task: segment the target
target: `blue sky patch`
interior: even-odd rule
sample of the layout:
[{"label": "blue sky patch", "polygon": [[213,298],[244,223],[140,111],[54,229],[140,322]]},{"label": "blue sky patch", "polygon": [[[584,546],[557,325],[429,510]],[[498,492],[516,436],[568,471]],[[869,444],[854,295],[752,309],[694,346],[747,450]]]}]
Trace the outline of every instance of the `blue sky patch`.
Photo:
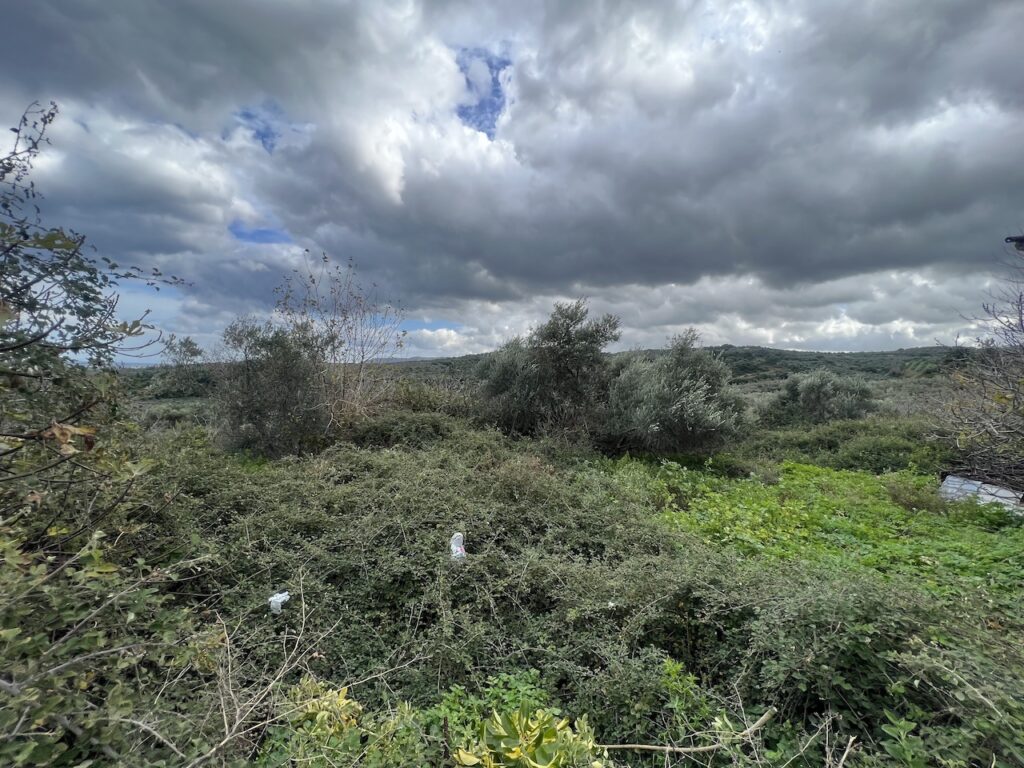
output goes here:
[{"label": "blue sky patch", "polygon": [[243,222],[236,220],[229,225],[229,230],[236,239],[244,242],[264,244],[279,243],[292,243],[292,238],[285,230],[278,228],[249,228]]},{"label": "blue sky patch", "polygon": [[282,135],[281,126],[286,123],[284,112],[276,103],[269,101],[260,106],[244,107],[235,114],[236,120],[241,124],[250,129],[268,153],[272,154]]},{"label": "blue sky patch", "polygon": [[455,59],[464,75],[471,102],[457,107],[457,115],[464,124],[486,134],[490,139],[494,140],[497,120],[506,105],[506,98],[500,82],[501,72],[511,64],[511,60],[480,48],[462,48]]}]

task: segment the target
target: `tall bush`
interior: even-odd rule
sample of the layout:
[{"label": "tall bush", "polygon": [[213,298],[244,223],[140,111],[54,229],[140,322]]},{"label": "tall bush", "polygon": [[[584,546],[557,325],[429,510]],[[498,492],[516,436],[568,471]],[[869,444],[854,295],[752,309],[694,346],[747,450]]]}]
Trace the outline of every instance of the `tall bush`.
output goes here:
[{"label": "tall bush", "polygon": [[225,355],[218,369],[217,401],[222,434],[226,445],[271,457],[307,452],[323,445],[340,427],[382,403],[391,383],[383,365],[402,345],[401,313],[393,306],[374,297],[373,292],[364,290],[355,279],[354,266],[339,267],[324,256],[318,264],[307,262],[305,269],[287,279],[281,288],[275,318],[262,323],[252,318],[237,318],[222,334]]},{"label": "tall bush", "polygon": [[819,424],[841,419],[860,419],[874,408],[873,396],[869,386],[860,379],[853,377],[842,377],[823,369],[806,374],[790,376],[785,382],[781,391],[761,410],[760,417],[762,423],[773,426],[804,423]]},{"label": "tall bush", "polygon": [[608,370],[602,349],[619,338],[620,319],[608,314],[591,321],[585,301],[579,300],[569,304],[559,303],[546,323],[537,327],[525,338],[513,338],[481,363],[479,374],[483,381],[483,394],[488,414],[502,429],[519,434],[535,434],[543,429],[588,432],[595,427],[607,395]]},{"label": "tall bush", "polygon": [[719,357],[698,346],[699,337],[693,329],[673,339],[667,354],[654,359],[638,355],[627,361],[610,385],[606,438],[618,446],[650,451],[685,451],[706,449],[722,442],[737,430],[740,423],[742,408],[740,401],[728,391],[729,368]]},{"label": "tall bush", "polygon": [[974,318],[983,333],[975,350],[957,349],[960,364],[953,372],[951,393],[936,411],[936,435],[955,452],[959,470],[977,478],[1008,484],[1015,488],[1024,488],[1024,463],[1020,460],[1024,449],[1024,261],[1024,239],[1011,237],[1005,240],[1015,246],[1013,261],[1003,282],[992,292],[979,317]]},{"label": "tall bush", "polygon": [[[167,719],[151,711],[154,698],[169,674],[185,685],[195,681],[181,639],[190,635],[190,618],[169,599],[165,586],[180,574],[180,566],[167,562],[159,569],[146,561],[151,553],[128,533],[139,529],[142,516],[167,506],[140,493],[148,466],[112,438],[119,399],[114,359],[145,343],[143,317],[124,323],[117,317],[117,282],[140,274],[90,256],[81,235],[44,224],[34,203],[37,193],[27,177],[58,109],[29,109],[15,130],[15,147],[0,160],[0,407],[0,765],[150,764],[149,759],[128,759],[127,754],[156,744],[157,759],[165,764],[170,754],[161,738],[195,735],[195,724],[184,715]],[[180,688],[172,684],[164,691],[165,712],[180,706]]]},{"label": "tall bush", "polygon": [[238,318],[222,332],[227,359],[220,365],[216,399],[222,439],[229,448],[247,450],[263,455],[276,456],[301,453],[319,446],[325,439],[329,422],[316,379],[325,362],[310,335],[250,318]]}]

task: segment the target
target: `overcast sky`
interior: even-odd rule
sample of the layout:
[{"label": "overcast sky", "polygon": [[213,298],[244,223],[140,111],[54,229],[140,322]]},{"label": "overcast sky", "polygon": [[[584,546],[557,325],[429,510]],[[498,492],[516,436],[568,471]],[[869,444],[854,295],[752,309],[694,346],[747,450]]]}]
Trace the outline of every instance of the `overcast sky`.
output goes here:
[{"label": "overcast sky", "polygon": [[953,340],[1006,254],[1001,239],[1024,229],[1024,2],[1017,0],[865,0],[518,2],[272,0],[57,0],[13,3],[3,11],[5,39],[0,49],[0,119],[12,126],[30,101],[57,101],[62,112],[35,176],[50,223],[74,227],[117,262],[160,266],[193,282],[187,290],[125,296],[126,312],[150,306],[162,328],[210,344],[231,317],[272,307],[272,289],[308,249],[358,263],[359,272],[406,307],[409,355],[449,355],[488,350],[546,316],[555,300],[582,297],[624,319],[623,347],[658,346],[687,326],[697,326],[707,342],[831,350],[888,349]]}]

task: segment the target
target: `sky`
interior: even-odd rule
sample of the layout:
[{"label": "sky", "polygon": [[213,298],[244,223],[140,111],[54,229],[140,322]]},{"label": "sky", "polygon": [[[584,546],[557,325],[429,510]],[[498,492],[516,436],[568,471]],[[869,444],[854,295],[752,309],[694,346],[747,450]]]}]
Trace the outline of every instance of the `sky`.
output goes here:
[{"label": "sky", "polygon": [[443,356],[488,351],[546,318],[554,302],[587,297],[593,310],[622,317],[621,348],[658,347],[689,325],[707,342],[843,351],[891,349],[952,341],[975,330],[967,319],[1001,275],[1005,236],[1024,232],[1024,3],[1019,0],[750,0],[485,2],[390,0],[62,0],[15,3],[3,13],[8,33],[0,50],[0,120],[13,126],[30,101],[56,101],[61,113],[34,174],[48,224],[74,228],[117,263],[159,267],[191,283],[155,294],[127,287],[121,305],[127,315],[149,308],[158,327],[214,347],[220,330],[239,314],[265,314],[274,306],[273,288],[312,251],[357,264],[360,278],[403,307],[407,334],[404,356]]}]

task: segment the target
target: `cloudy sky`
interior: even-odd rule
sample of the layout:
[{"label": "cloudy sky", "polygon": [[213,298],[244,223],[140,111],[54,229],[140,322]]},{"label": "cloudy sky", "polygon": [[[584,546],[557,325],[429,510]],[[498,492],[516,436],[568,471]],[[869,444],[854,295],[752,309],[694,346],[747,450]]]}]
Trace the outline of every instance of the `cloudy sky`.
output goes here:
[{"label": "cloudy sky", "polygon": [[685,326],[697,326],[708,342],[833,350],[886,349],[948,341],[966,325],[959,316],[976,308],[1004,253],[1001,238],[1024,229],[1024,3],[1019,0],[810,0],[518,2],[281,0],[61,0],[13,4],[4,11],[5,39],[0,52],[0,118],[12,126],[30,101],[57,101],[62,112],[35,176],[51,223],[74,227],[117,262],[161,266],[192,281],[189,288],[124,298],[127,312],[150,306],[162,328],[212,344],[223,325],[237,314],[269,310],[273,286],[310,250],[357,262],[364,281],[376,283],[406,309],[409,355],[445,355],[486,350],[543,318],[556,300],[583,296],[624,319],[623,347],[658,346]]}]

